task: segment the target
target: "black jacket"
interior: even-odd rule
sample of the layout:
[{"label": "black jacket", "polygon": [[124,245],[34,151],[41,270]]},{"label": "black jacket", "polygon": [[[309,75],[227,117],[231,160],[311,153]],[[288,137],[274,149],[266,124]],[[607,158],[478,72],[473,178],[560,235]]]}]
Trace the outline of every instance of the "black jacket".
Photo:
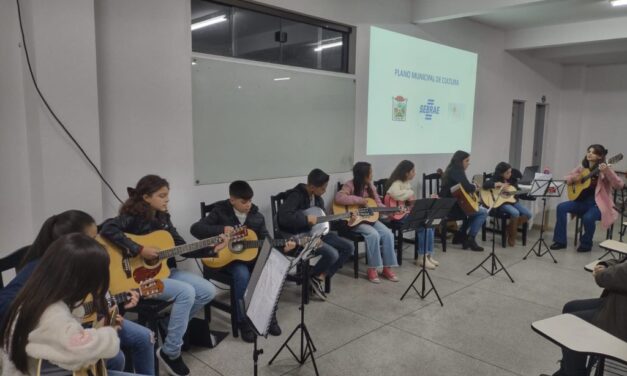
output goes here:
[{"label": "black jacket", "polygon": [[[442,182],[441,189],[438,195],[443,198],[448,198],[452,197],[451,188],[456,185],[461,183],[462,187],[470,194],[476,191],[476,186],[467,179],[465,172],[462,168],[455,167],[450,170],[445,172],[442,178]],[[448,218],[466,218],[466,216],[457,203],[456,204],[448,215]]]},{"label": "black jacket", "polygon": [[[302,233],[309,230],[311,226],[308,224],[306,216],[301,212],[311,207],[310,198],[305,184],[298,184],[296,187],[286,192],[287,196],[283,204],[278,208],[277,219],[280,230],[292,234]],[[314,196],[315,206],[324,210],[324,202],[322,198],[318,196]]]},{"label": "black jacket", "polygon": [[[234,209],[229,200],[224,200],[216,203],[214,208],[208,215],[192,225],[190,231],[192,235],[199,239],[202,239],[223,234],[225,226],[236,226],[240,225],[239,220],[235,214]],[[253,204],[247,216],[244,225],[249,229],[253,231],[257,234],[259,241],[270,235],[265,224],[265,218],[259,211],[258,207]]]},{"label": "black jacket", "polygon": [[605,261],[608,266],[605,271],[596,275],[595,278],[597,284],[604,289],[602,296],[604,301],[602,306],[594,319],[593,323],[611,334],[620,338],[627,342],[627,262],[618,263],[616,260]]},{"label": "black jacket", "polygon": [[[122,214],[116,217],[108,219],[101,225],[100,235],[122,249],[127,251],[130,256],[137,256],[143,247],[125,236],[124,232],[139,235],[144,235],[159,230],[167,230],[172,236],[176,246],[181,245],[186,243],[173,225],[169,213],[157,212],[157,215],[151,221],[137,216]],[[174,260],[170,259],[167,264],[172,267],[175,265]]]}]

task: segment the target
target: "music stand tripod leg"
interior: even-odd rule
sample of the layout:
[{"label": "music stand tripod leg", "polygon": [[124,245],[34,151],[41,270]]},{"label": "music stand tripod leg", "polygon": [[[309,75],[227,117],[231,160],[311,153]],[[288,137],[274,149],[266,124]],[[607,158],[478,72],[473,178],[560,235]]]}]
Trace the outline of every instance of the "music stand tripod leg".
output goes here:
[{"label": "music stand tripod leg", "polygon": [[[443,303],[428,272],[426,268],[426,264],[427,234],[426,234],[428,227],[422,227],[425,233],[423,237],[423,259],[422,266],[419,272],[405,291],[399,300],[403,300],[406,295],[412,287],[414,289],[421,299],[425,299],[432,290],[438,299],[441,306],[443,306]],[[421,280],[422,287],[421,292],[414,286],[416,282],[422,275],[422,282]],[[426,282],[427,278],[431,286],[431,288],[426,292]]]},{"label": "music stand tripod leg", "polygon": [[[515,282],[503,264],[498,257],[495,252],[495,233],[496,217],[492,217],[492,230],[493,234],[492,238],[491,251],[489,255],[477,266],[466,274],[469,275],[481,267],[482,268],[487,271],[489,275],[493,276],[503,270],[513,284]],[[485,268],[484,263],[489,260],[491,260],[491,269],[489,270]]]}]

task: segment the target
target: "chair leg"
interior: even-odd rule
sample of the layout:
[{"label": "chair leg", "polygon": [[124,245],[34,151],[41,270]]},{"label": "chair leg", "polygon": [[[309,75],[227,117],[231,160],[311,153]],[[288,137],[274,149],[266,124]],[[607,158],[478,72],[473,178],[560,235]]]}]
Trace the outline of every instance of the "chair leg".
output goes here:
[{"label": "chair leg", "polygon": [[[485,242],[487,238],[487,230],[485,221],[482,225],[482,241],[484,241]],[[493,230],[494,232],[494,229]]]},{"label": "chair leg", "polygon": [[529,225],[528,222],[524,222],[526,223],[523,223],[522,232],[522,245],[525,246],[526,246],[527,241],[527,237],[528,229]]},{"label": "chair leg", "polygon": [[[445,221],[443,221],[441,227],[441,233],[442,251],[445,252],[446,252],[447,244],[447,235],[448,229],[447,222]],[[417,260],[417,255],[415,257]]]},{"label": "chair leg", "polygon": [[580,218],[577,216],[575,220],[575,235],[574,244],[576,247],[578,243],[579,233],[579,226]]},{"label": "chair leg", "polygon": [[403,265],[402,264],[403,256],[403,234],[402,230],[397,230],[396,232],[396,236],[397,256],[397,261],[399,266]]},{"label": "chair leg", "polygon": [[359,264],[358,263],[358,245],[359,245],[357,241],[354,241],[354,252],[353,256],[354,268],[354,278],[357,279],[358,277]]},{"label": "chair leg", "polygon": [[331,278],[329,276],[325,276],[325,293],[327,294],[331,292]]},{"label": "chair leg", "polygon": [[233,282],[231,279],[230,288],[230,293],[229,291],[230,298],[230,303],[231,305],[230,314],[232,330],[233,337],[236,338],[238,337],[238,325],[236,311],[237,304],[238,304],[235,298],[233,286]]},{"label": "chair leg", "polygon": [[507,235],[507,219],[505,218],[501,218],[500,223],[500,231],[502,247],[505,248],[507,247],[507,243],[506,239]]}]

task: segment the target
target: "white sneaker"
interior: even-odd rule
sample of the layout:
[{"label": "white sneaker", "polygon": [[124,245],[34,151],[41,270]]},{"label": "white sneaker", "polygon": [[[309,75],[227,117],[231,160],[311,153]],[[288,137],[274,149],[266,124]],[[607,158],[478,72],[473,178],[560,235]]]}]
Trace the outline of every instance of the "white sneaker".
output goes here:
[{"label": "white sneaker", "polygon": [[431,255],[427,255],[427,260],[431,262],[432,264],[436,266],[436,267],[440,265],[440,263],[434,259],[433,259]]},{"label": "white sneaker", "polygon": [[[425,265],[426,269],[433,270],[437,267],[427,258],[425,262]],[[423,257],[419,257],[416,261],[416,265],[420,267],[424,266],[423,265]]]}]

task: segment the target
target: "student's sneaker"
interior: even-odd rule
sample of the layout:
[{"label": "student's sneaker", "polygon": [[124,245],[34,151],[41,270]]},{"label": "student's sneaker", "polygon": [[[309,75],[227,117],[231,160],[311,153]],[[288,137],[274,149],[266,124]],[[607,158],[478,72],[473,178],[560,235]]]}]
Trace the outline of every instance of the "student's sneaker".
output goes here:
[{"label": "student's sneaker", "polygon": [[172,376],[189,376],[190,372],[189,368],[184,363],[181,355],[174,359],[170,359],[167,355],[163,353],[163,352],[160,346],[157,350],[156,354],[161,363],[165,368],[168,374]]},{"label": "student's sneaker", "polygon": [[382,272],[382,276],[387,279],[393,282],[398,282],[399,280],[395,273],[394,273],[390,267],[384,267]]},{"label": "student's sneaker", "polygon": [[269,328],[269,334],[273,336],[279,336],[283,333],[278,323],[278,321],[276,317],[276,313],[272,316],[271,322]]},{"label": "student's sneaker", "polygon": [[589,252],[591,251],[591,247],[588,247],[580,245],[577,249],[576,251],[579,252]]},{"label": "student's sneaker", "polygon": [[431,255],[427,255],[427,260],[431,262],[432,264],[436,266],[436,267],[440,265],[440,263],[434,259],[433,258]]},{"label": "student's sneaker", "polygon": [[[433,270],[436,268],[436,265],[431,262],[429,258],[428,257],[424,263],[426,269]],[[423,258],[424,257],[420,256],[419,257],[416,261],[416,265],[419,267],[422,267],[423,265]]]},{"label": "student's sneaker", "polygon": [[313,293],[321,299],[321,300],[326,301],[327,297],[323,286],[323,281],[316,277],[312,276],[310,279],[311,289]]},{"label": "student's sneaker", "polygon": [[241,339],[245,342],[249,343],[253,343],[256,335],[250,325],[247,321],[244,321],[238,324],[238,325],[240,329],[240,333]]},{"label": "student's sneaker", "polygon": [[376,268],[368,268],[367,271],[367,277],[370,282],[375,283],[379,283],[381,282],[378,276],[378,274]]},{"label": "student's sneaker", "polygon": [[565,249],[567,247],[566,244],[558,243],[559,242],[554,242],[550,247],[551,250],[558,250]]}]

